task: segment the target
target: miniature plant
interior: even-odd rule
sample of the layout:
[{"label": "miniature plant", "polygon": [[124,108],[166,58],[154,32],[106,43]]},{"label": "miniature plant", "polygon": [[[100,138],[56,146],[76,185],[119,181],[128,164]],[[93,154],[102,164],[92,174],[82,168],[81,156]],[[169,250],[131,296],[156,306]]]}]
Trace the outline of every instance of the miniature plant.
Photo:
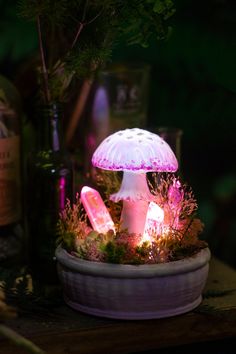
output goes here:
[{"label": "miniature plant", "polygon": [[[60,240],[65,248],[74,255],[87,260],[103,262],[129,264],[151,264],[167,262],[177,260],[194,255],[201,249],[207,246],[205,242],[200,240],[198,236],[203,231],[203,224],[196,216],[197,204],[192,191],[189,187],[181,183],[180,179],[171,174],[164,175],[160,174],[152,174],[151,190],[156,202],[164,210],[165,216],[158,230],[150,230],[149,239],[143,239],[143,235],[134,233],[130,233],[126,230],[122,229],[119,222],[115,222],[116,232],[110,230],[105,234],[89,229],[81,203],[78,197],[76,204],[71,206],[68,201],[67,207],[60,216],[59,227]],[[103,172],[98,174],[99,185],[103,190],[107,207],[114,221],[119,219],[121,211],[121,207],[117,207],[115,202],[107,201],[110,193],[119,189],[120,179],[116,176],[114,179],[114,173],[105,173]]]},{"label": "miniature plant", "polygon": [[76,247],[77,242],[85,239],[90,229],[88,227],[85,213],[79,199],[78,194],[76,197],[76,203],[72,205],[68,199],[64,210],[60,214],[60,218],[58,224],[58,236],[59,234],[58,243],[62,242],[64,247],[69,250],[71,250]]}]

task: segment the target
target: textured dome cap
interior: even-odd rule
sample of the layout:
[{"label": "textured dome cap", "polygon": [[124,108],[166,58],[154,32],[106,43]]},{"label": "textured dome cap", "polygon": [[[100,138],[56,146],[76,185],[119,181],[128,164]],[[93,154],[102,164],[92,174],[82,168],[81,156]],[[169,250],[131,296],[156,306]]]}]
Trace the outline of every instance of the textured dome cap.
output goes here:
[{"label": "textured dome cap", "polygon": [[131,129],[127,129],[119,131],[107,137],[98,147],[95,151],[92,158],[92,164],[96,167],[107,170],[120,171],[146,172],[150,171],[163,172],[175,172],[178,168],[178,162],[173,152],[168,144],[161,138],[158,135],[142,129],[136,128]]}]

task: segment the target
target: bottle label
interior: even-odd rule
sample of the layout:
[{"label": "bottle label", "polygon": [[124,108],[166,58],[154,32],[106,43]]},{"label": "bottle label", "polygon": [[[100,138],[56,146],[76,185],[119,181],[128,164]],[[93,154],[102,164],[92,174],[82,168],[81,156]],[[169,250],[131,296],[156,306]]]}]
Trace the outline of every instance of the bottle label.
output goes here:
[{"label": "bottle label", "polygon": [[0,139],[0,225],[6,225],[15,222],[19,220],[21,215],[20,190],[20,140],[19,136],[14,136],[12,137]]}]

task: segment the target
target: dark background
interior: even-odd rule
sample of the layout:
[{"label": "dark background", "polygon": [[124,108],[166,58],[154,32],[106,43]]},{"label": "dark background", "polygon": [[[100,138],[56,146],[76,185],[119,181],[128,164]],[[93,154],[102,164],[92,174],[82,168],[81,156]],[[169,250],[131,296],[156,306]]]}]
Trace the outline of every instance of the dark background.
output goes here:
[{"label": "dark background", "polygon": [[[148,126],[174,126],[183,130],[183,135],[181,143],[181,156],[182,174],[185,180],[192,186],[199,203],[199,215],[205,224],[204,238],[209,242],[212,252],[236,268],[236,166],[235,162],[236,144],[235,140],[236,120],[236,0],[211,0],[199,1],[177,0],[176,5],[176,12],[172,20],[173,32],[171,38],[166,42],[152,42],[149,48],[143,49],[136,47],[125,47],[123,43],[118,43],[114,51],[113,61],[143,61],[151,64],[151,75],[148,120]],[[0,0],[0,73],[10,79],[19,88],[25,108],[32,103],[27,98],[33,85],[30,75],[24,82],[21,75],[31,64],[37,50],[37,38],[34,25],[18,18],[17,13],[16,2]],[[26,113],[23,130],[25,146],[30,142],[30,138],[27,127],[31,117]]]}]

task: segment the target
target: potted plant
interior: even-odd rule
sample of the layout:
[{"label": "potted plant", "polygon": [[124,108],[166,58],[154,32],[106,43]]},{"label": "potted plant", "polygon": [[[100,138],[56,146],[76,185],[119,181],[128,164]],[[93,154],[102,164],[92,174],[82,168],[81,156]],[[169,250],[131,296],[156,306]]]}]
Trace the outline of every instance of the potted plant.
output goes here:
[{"label": "potted plant", "polygon": [[[196,216],[197,204],[191,189],[183,183],[174,173],[178,167],[177,161],[168,144],[157,135],[144,130],[135,128],[117,132],[105,139],[97,148],[92,159],[94,166],[99,168],[98,182],[103,188],[105,207],[97,192],[87,187],[81,191],[81,196],[73,206],[68,202],[60,218],[58,229],[60,244],[55,252],[58,263],[58,273],[62,283],[65,300],[72,308],[94,315],[123,319],[144,319],[168,317],[186,312],[198,306],[202,299],[201,295],[208,275],[210,252],[206,243],[198,238],[203,228],[201,221]],[[120,180],[119,171],[123,171],[123,181]],[[109,173],[101,173],[101,169],[109,170]],[[145,176],[148,171],[152,176]]]}]

